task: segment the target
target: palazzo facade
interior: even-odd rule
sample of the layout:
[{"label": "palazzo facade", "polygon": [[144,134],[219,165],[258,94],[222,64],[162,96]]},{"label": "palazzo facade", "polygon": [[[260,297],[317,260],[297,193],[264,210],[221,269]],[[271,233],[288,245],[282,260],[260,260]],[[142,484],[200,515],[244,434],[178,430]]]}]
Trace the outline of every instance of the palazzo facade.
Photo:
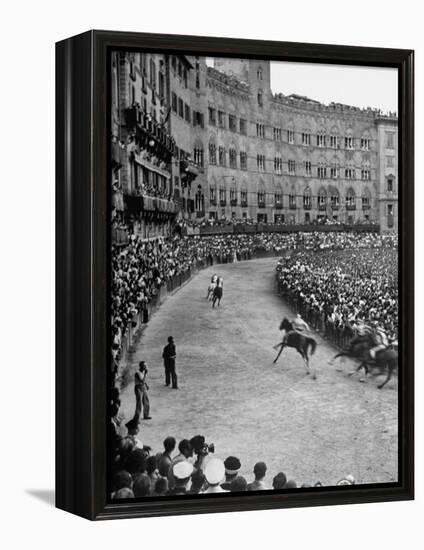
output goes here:
[{"label": "palazzo facade", "polygon": [[170,234],[176,220],[233,219],[272,223],[309,223],[329,220],[351,223],[371,222],[379,224],[382,231],[389,231],[397,228],[398,182],[398,120],[394,113],[384,114],[377,109],[364,109],[336,103],[325,105],[307,97],[272,93],[270,83],[271,67],[269,61],[217,58],[212,68],[203,57],[118,52],[112,56],[112,172],[114,213],[130,221],[136,231],[146,238]]}]

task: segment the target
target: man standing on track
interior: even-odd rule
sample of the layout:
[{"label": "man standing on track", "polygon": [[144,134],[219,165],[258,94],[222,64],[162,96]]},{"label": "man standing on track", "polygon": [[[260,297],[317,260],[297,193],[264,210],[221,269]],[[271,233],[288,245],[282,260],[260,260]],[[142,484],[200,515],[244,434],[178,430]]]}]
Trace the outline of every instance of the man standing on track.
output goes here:
[{"label": "man standing on track", "polygon": [[139,370],[135,374],[134,380],[135,384],[134,388],[136,399],[136,405],[135,418],[140,418],[142,408],[143,410],[143,418],[147,420],[151,419],[150,412],[150,407],[149,398],[147,392],[149,388],[146,381],[147,372],[148,372],[145,362],[141,361],[139,364]]},{"label": "man standing on track", "polygon": [[168,387],[172,381],[172,389],[178,389],[177,377],[176,370],[175,359],[176,361],[176,348],[173,337],[171,335],[168,339],[168,344],[164,347],[162,356],[164,361],[165,373],[165,383]]}]

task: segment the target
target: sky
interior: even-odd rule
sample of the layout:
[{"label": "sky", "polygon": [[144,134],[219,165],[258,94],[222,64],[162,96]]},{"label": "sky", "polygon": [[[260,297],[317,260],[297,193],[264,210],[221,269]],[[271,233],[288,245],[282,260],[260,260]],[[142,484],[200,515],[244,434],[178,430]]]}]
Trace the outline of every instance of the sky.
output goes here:
[{"label": "sky", "polygon": [[[271,62],[271,88],[274,93],[281,93],[288,95],[293,93],[306,96],[326,104],[333,102],[342,103],[359,107],[369,107],[381,109],[385,112],[389,111],[398,112],[397,100],[397,69],[338,65],[285,62]],[[213,59],[207,59],[207,65],[213,65]]]}]

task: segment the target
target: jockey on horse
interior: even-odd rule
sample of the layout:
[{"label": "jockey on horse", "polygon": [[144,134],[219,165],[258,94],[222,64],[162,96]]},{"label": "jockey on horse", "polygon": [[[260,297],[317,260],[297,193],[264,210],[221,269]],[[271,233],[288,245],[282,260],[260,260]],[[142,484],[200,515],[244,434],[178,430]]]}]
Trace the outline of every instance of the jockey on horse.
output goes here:
[{"label": "jockey on horse", "polygon": [[217,285],[218,277],[217,273],[213,274],[211,278],[211,282],[209,286],[208,287],[206,299],[212,299],[214,291]]},{"label": "jockey on horse", "polygon": [[[291,321],[292,326],[295,331],[302,333],[305,331],[310,331],[310,327],[308,325],[303,319],[299,313],[298,313],[295,318]],[[287,343],[288,331],[284,329],[282,329],[283,334],[282,343],[286,344]]]},{"label": "jockey on horse", "polygon": [[218,301],[218,305],[219,307],[223,294],[223,279],[220,275],[217,279],[216,285],[213,292],[212,307],[215,307],[216,302]]},{"label": "jockey on horse", "polygon": [[375,329],[373,334],[376,345],[372,348],[371,348],[369,352],[371,359],[375,360],[378,352],[388,348],[389,344],[389,340],[386,331],[375,323]]}]

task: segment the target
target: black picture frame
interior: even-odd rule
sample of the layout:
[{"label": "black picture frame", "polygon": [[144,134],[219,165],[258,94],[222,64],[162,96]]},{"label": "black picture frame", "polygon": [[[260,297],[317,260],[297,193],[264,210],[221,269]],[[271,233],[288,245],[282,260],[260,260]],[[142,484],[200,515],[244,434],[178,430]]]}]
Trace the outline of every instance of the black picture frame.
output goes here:
[{"label": "black picture frame", "polygon": [[[391,49],[187,36],[100,31],[90,31],[56,43],[56,507],[92,520],[218,512],[403,500],[414,499],[414,260],[413,256],[414,242],[414,54],[412,50]],[[106,415],[107,395],[106,372],[108,361],[107,307],[108,285],[108,173],[106,160],[108,156],[108,54],[113,49],[140,49],[158,52],[170,51],[202,56],[254,57],[263,59],[397,68],[399,76],[399,176],[401,192],[399,198],[399,271],[401,366],[399,372],[399,483],[343,487],[305,488],[287,493],[270,491],[247,494],[240,496],[201,495],[166,497],[156,500],[111,503],[107,502],[107,432]]]}]

